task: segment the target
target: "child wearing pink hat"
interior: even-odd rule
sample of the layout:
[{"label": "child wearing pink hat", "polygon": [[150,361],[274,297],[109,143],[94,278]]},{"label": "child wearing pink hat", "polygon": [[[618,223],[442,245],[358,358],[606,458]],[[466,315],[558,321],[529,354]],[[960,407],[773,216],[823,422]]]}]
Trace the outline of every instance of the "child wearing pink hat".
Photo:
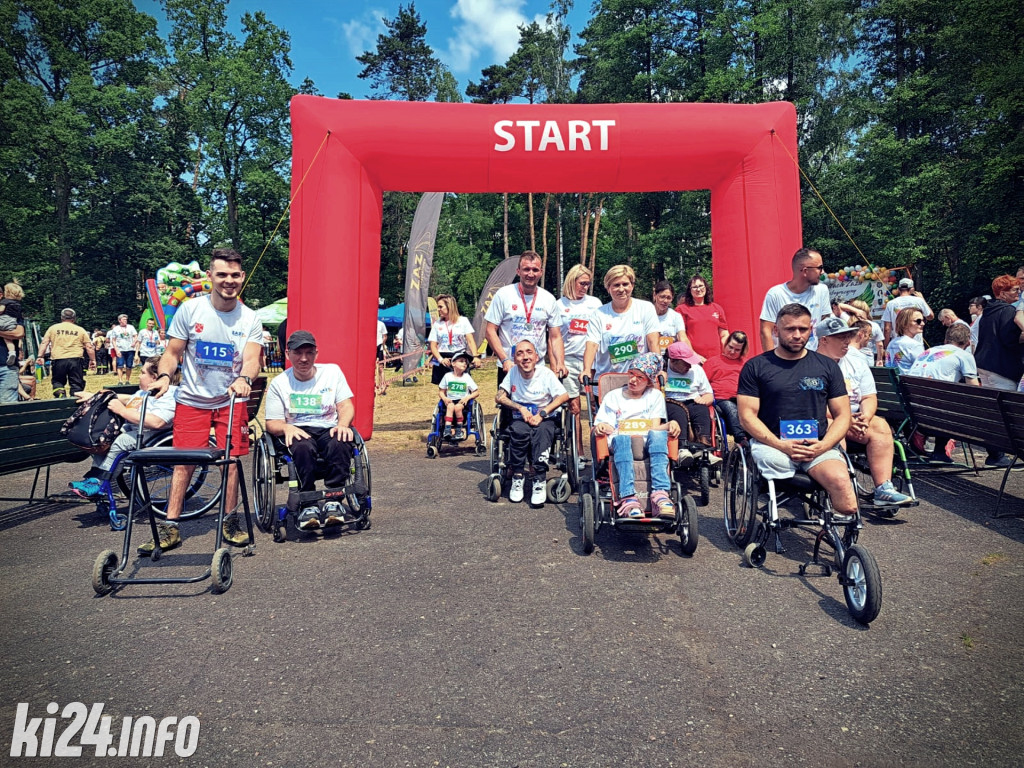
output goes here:
[{"label": "child wearing pink hat", "polygon": [[[688,426],[692,422],[697,442],[705,446],[711,446],[711,423],[709,406],[715,401],[711,385],[700,364],[701,359],[686,342],[675,342],[669,346],[666,352],[666,408],[668,418],[678,422],[682,431],[688,434]],[[688,450],[680,448],[680,459],[685,460],[693,457]]]},{"label": "child wearing pink hat", "polygon": [[634,357],[630,364],[628,384],[620,389],[612,390],[605,395],[595,417],[594,434],[609,436],[609,450],[616,469],[618,507],[616,512],[619,517],[639,518],[644,516],[643,507],[636,496],[631,434],[619,434],[619,424],[625,420],[649,420],[651,425],[645,439],[647,453],[649,457],[651,490],[649,504],[652,515],[668,519],[675,518],[675,509],[668,492],[670,488],[668,448],[668,438],[680,435],[679,423],[667,419],[665,400],[656,384],[660,369],[660,359],[656,353],[645,353]]}]

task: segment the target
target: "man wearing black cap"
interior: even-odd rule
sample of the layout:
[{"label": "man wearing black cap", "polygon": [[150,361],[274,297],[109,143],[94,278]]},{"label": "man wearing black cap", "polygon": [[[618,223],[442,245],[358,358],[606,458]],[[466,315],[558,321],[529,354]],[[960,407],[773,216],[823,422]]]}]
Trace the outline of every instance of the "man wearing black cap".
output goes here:
[{"label": "man wearing black cap", "polygon": [[[315,469],[318,458],[322,457],[328,469],[325,484],[328,489],[341,489],[346,482],[354,452],[352,442],[354,436],[351,426],[355,413],[351,390],[338,364],[316,364],[318,351],[315,338],[309,331],[297,330],[288,337],[285,352],[292,367],[271,381],[266,394],[266,431],[272,435],[281,438],[292,455],[300,492],[315,491]],[[318,506],[309,506],[300,511],[297,524],[301,530],[312,530],[321,526]],[[338,501],[327,501],[323,510],[325,527],[344,524],[344,509]]]}]

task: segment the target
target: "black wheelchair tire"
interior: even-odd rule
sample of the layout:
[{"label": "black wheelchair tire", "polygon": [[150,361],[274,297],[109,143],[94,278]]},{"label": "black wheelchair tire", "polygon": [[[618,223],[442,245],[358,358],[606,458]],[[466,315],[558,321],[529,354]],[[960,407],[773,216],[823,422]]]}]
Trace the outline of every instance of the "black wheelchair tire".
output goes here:
[{"label": "black wheelchair tire", "polygon": [[[186,520],[197,518],[216,506],[220,497],[220,474],[209,467],[199,466],[193,473],[191,482],[186,491],[184,508],[179,519]],[[171,468],[162,466],[146,466],[145,470],[153,505],[153,510],[157,517],[166,518],[166,497],[154,493],[154,487],[159,488],[161,483],[165,483],[169,491]],[[129,497],[128,474],[123,461],[118,468],[116,483],[122,494]],[[144,447],[172,447],[172,432],[167,432],[152,442],[148,443]],[[202,497],[202,501],[190,507],[189,503],[204,488],[208,488],[208,493]],[[216,448],[216,440],[211,436],[208,446]]]},{"label": "black wheelchair tire", "polygon": [[845,553],[842,571],[845,579],[854,583],[843,585],[844,597],[851,616],[859,623],[867,625],[877,617],[881,609],[882,597],[882,585],[880,571],[873,555],[862,545],[853,545]]}]

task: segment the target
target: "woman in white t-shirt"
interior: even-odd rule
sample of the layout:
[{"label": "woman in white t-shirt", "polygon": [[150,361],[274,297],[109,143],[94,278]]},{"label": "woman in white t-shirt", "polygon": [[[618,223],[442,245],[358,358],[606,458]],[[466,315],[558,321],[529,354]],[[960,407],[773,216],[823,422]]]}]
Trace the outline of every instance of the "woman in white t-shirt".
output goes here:
[{"label": "woman in white t-shirt", "polygon": [[446,373],[452,370],[451,357],[460,352],[466,352],[471,358],[475,358],[477,349],[472,325],[466,317],[460,315],[455,298],[450,295],[441,295],[436,298],[438,317],[438,321],[433,323],[428,338],[432,367],[432,384],[439,385]]},{"label": "woman in white t-shirt", "polygon": [[652,303],[632,297],[636,279],[634,271],[628,265],[617,265],[608,270],[604,277],[604,287],[611,297],[611,301],[597,309],[591,316],[588,326],[583,368],[580,377],[592,373],[597,377],[609,371],[628,372],[631,359],[648,352],[657,352],[659,347],[659,337],[656,311]]},{"label": "woman in white t-shirt", "polygon": [[922,311],[916,307],[909,307],[899,311],[896,317],[895,330],[896,334],[886,350],[885,367],[898,368],[901,374],[907,374],[917,357],[924,352],[924,345],[916,338],[923,329],[925,322]]},{"label": "woman in white t-shirt", "polygon": [[[677,341],[681,341],[691,346],[687,336],[685,322],[681,314],[672,307],[674,303],[674,290],[670,282],[665,279],[656,283],[653,290],[652,301],[656,311],[659,335],[659,353],[664,353],[668,346]],[[701,356],[699,361],[703,362],[704,358]]]}]

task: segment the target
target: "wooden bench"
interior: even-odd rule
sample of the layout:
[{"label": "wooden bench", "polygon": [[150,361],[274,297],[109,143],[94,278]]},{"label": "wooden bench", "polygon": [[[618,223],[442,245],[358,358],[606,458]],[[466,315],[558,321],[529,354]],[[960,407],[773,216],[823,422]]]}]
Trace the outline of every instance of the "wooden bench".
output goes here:
[{"label": "wooden bench", "polygon": [[[14,501],[41,502],[49,497],[50,466],[60,463],[81,461],[90,454],[72,445],[60,432],[60,428],[78,406],[74,398],[56,398],[0,405],[0,475],[36,470],[30,495],[26,497],[0,497],[0,501]],[[138,389],[132,385],[111,388],[118,393],[131,393]],[[42,496],[36,497],[40,475],[44,469],[45,473]]]},{"label": "wooden bench", "polygon": [[896,369],[883,367],[872,367],[871,370],[877,392],[877,408],[876,415],[886,420],[890,425],[897,436],[902,436],[909,418],[899,387],[899,376]]},{"label": "wooden bench", "polygon": [[[1024,455],[1024,398],[1016,393],[956,383],[952,383],[911,376],[900,376],[898,381],[903,400],[914,428],[929,434],[943,434],[968,444],[979,445],[991,450],[1007,453],[1015,459]],[[999,517],[999,505],[1011,466],[1005,472],[994,515]],[[1015,440],[1008,422],[1012,419],[1021,423]]]}]

